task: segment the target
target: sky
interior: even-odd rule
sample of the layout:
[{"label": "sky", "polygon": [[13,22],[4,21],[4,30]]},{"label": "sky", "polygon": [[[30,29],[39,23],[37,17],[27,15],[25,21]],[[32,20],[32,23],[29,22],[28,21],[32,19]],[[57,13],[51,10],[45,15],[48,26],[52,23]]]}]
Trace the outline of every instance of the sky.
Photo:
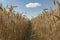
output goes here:
[{"label": "sky", "polygon": [[5,8],[8,4],[9,5],[17,6],[17,8],[15,8],[16,13],[17,12],[21,12],[19,13],[23,12],[28,18],[32,18],[32,15],[34,17],[40,14],[41,11],[45,8],[51,9],[50,8],[50,7],[54,7],[53,1],[51,0],[0,0],[0,4],[1,2]]}]

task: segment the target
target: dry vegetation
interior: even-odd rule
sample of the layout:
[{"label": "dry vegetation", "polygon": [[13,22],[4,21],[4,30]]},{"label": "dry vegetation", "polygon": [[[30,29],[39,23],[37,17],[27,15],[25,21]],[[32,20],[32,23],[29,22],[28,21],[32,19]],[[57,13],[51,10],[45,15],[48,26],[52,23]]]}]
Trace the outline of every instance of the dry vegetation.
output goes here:
[{"label": "dry vegetation", "polygon": [[29,19],[25,17],[25,14],[23,17],[23,15],[19,13],[15,13],[13,9],[13,8],[17,6],[13,6],[9,7],[9,11],[5,10],[7,9],[3,7],[1,3],[0,6],[0,40],[60,40],[60,3],[56,0],[54,0],[54,5],[58,6],[57,7],[56,9],[51,8],[51,10],[50,11],[46,11],[49,9],[44,9],[41,15],[36,16],[38,17],[32,18],[30,21]]},{"label": "dry vegetation", "polygon": [[28,37],[27,32],[30,32],[26,30],[30,30],[30,20],[22,15],[23,14],[15,13],[14,14],[13,8],[15,7],[11,6],[9,9],[9,11],[7,11],[3,6],[2,8],[2,4],[0,4],[0,40],[27,40],[26,36],[27,37]]},{"label": "dry vegetation", "polygon": [[51,8],[51,10],[49,11],[45,11],[48,9],[44,9],[44,12],[43,10],[42,14],[35,18],[31,18],[33,19],[31,20],[32,22],[32,29],[34,33],[33,37],[32,35],[33,39],[34,40],[60,40],[60,10],[59,6],[60,8],[60,3],[59,2],[55,0],[54,3],[57,7],[56,9]]}]

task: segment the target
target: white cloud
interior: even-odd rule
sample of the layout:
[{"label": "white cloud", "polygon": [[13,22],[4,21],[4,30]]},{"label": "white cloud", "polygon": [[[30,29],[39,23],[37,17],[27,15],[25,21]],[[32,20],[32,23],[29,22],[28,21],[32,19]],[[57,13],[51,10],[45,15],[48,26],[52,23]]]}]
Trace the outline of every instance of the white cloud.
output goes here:
[{"label": "white cloud", "polygon": [[35,8],[39,6],[41,6],[41,4],[39,3],[29,3],[25,5],[27,8]]}]

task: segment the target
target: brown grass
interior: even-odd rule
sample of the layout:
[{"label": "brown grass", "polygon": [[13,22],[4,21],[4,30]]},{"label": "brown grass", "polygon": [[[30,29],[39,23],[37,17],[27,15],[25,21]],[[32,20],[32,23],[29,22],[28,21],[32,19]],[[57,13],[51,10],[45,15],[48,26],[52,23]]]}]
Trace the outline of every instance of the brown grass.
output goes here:
[{"label": "brown grass", "polygon": [[[15,13],[13,9],[15,7],[11,6],[9,9],[9,11],[5,10],[7,9],[3,7],[1,3],[0,6],[0,40],[60,40],[60,3],[58,1],[54,0],[54,4],[58,7],[55,9],[51,8],[51,9],[49,12],[47,8],[43,9],[43,10],[42,14],[38,15],[37,17],[33,18],[30,20],[29,19],[25,17],[26,16],[19,13]],[[47,10],[47,11],[46,12],[46,10]]]},{"label": "brown grass", "polygon": [[[60,40],[60,12],[59,7],[55,9],[50,9],[52,10],[45,12],[44,10],[42,14],[37,17],[32,19],[31,22],[32,20],[32,27],[34,33],[36,33],[32,36],[34,40]],[[58,2],[57,4],[59,5]]]},{"label": "brown grass", "polygon": [[30,24],[28,23],[30,22],[29,19],[28,19],[24,17],[22,17],[24,16],[18,13],[14,13],[12,8],[14,8],[12,6],[10,7],[9,12],[4,8],[3,9],[2,5],[1,3],[0,10],[0,40],[25,40],[25,37],[27,33],[26,32],[28,31],[25,31],[30,29],[28,29]]}]

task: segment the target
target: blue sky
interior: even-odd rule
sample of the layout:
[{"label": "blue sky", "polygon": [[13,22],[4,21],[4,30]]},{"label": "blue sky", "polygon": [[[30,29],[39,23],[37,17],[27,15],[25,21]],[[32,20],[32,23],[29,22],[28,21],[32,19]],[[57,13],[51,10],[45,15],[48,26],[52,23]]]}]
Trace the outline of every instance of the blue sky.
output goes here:
[{"label": "blue sky", "polygon": [[[32,16],[37,16],[44,8],[47,8],[50,9],[50,7],[54,7],[53,2],[52,0],[0,0],[0,3],[2,3],[3,4],[3,6],[6,6],[6,5],[16,5],[16,6],[19,6],[17,8],[15,8],[15,10],[16,12],[24,12],[24,13],[27,13],[25,15],[27,15],[30,19]],[[37,4],[34,6],[34,3]],[[28,5],[26,6],[26,5]],[[38,4],[39,4],[39,5]],[[32,5],[32,6],[31,6]],[[28,7],[27,7],[28,6]]]}]

